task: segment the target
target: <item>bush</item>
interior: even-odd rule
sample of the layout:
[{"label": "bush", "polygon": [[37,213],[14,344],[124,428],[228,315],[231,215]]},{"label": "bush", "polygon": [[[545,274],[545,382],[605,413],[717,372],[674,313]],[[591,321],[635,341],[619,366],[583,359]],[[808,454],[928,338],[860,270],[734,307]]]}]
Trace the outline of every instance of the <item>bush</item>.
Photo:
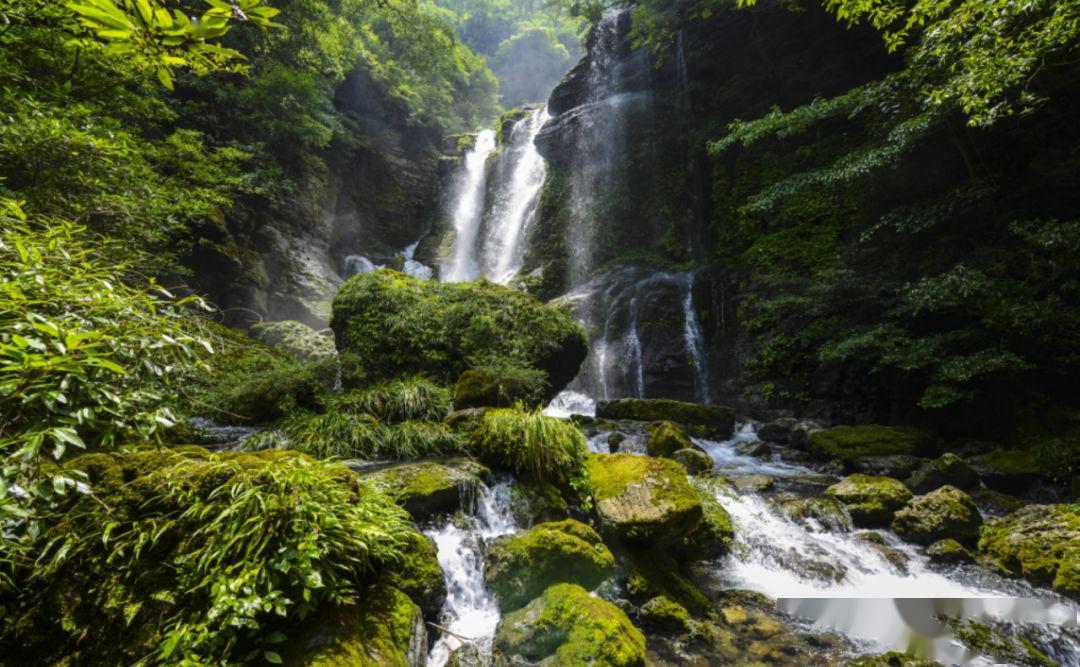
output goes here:
[{"label": "bush", "polygon": [[96,494],[81,496],[46,534],[46,542],[0,640],[5,653],[49,664],[76,653],[89,664],[133,664],[141,660],[231,663],[256,659],[260,651],[272,651],[301,620],[328,605],[339,606],[355,602],[360,589],[378,571],[401,562],[412,532],[407,515],[386,495],[358,481],[346,468],[288,452],[210,454],[195,447],[181,451],[142,451],[113,454],[92,454],[73,460],[68,467],[86,472]]},{"label": "bush", "polygon": [[420,376],[380,383],[365,389],[355,390],[329,398],[327,402],[328,409],[334,412],[346,412],[352,414],[368,414],[386,423],[397,423],[411,420],[440,421],[451,411],[451,400],[449,391]]},{"label": "bush", "polygon": [[488,410],[477,427],[470,435],[470,444],[480,458],[520,474],[528,474],[536,481],[586,488],[584,468],[587,449],[585,438],[580,429],[571,423],[544,415],[539,408],[531,411],[520,406],[513,408]]},{"label": "bush", "polygon": [[244,449],[254,450],[272,447],[293,449],[319,458],[352,458],[370,460],[409,460],[461,452],[461,437],[441,422],[408,421],[393,425],[385,425],[370,415],[329,412],[325,414],[302,413],[286,419],[273,431],[261,433],[245,441]]}]

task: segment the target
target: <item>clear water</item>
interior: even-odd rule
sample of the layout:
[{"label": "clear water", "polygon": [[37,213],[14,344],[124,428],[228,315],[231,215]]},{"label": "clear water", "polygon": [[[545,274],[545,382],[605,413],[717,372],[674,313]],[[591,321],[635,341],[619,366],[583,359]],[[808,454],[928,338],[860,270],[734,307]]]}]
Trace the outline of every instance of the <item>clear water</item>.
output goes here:
[{"label": "clear water", "polygon": [[455,233],[453,244],[449,257],[440,272],[440,279],[446,282],[459,282],[479,278],[480,270],[476,247],[483,215],[486,184],[486,164],[488,156],[494,151],[496,143],[495,131],[489,129],[479,133],[473,148],[466,153],[462,172],[459,177],[455,194],[452,199],[452,223]]}]

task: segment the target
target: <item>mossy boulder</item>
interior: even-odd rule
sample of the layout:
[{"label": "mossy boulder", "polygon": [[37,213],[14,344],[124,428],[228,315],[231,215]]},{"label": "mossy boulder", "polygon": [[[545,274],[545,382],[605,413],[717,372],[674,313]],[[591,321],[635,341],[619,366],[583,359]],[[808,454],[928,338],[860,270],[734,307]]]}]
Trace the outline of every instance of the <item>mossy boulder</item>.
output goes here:
[{"label": "mossy boulder", "polygon": [[272,347],[286,352],[301,360],[312,360],[333,356],[335,352],[333,336],[328,330],[318,331],[304,323],[293,320],[255,324],[249,331],[252,338]]},{"label": "mossy boulder", "polygon": [[645,638],[621,609],[608,602],[592,596],[583,588],[574,584],[556,584],[524,607],[503,617],[498,626],[494,640],[494,656],[496,666],[523,664],[555,665],[589,665],[593,667],[632,667],[645,665]]},{"label": "mossy boulder", "polygon": [[684,449],[691,449],[695,447],[688,433],[679,425],[670,421],[663,421],[646,426],[646,450],[650,456],[672,458],[675,452]]},{"label": "mossy boulder", "polygon": [[993,489],[1008,493],[1017,493],[1025,490],[1038,480],[1044,472],[1032,453],[1019,450],[1001,450],[974,457],[968,460],[980,480],[987,486]]},{"label": "mossy boulder", "polygon": [[975,501],[981,512],[986,515],[1001,516],[1014,512],[1033,503],[1030,501],[1024,500],[1008,494],[985,487],[977,487],[969,492]]},{"label": "mossy boulder", "polygon": [[485,581],[503,609],[516,609],[539,595],[550,586],[557,583],[574,583],[591,590],[614,573],[615,559],[596,532],[587,525],[572,519],[539,524],[525,532],[497,539],[491,546],[486,560]]},{"label": "mossy boulder", "polygon": [[849,512],[843,504],[834,498],[805,498],[796,496],[778,498],[774,501],[779,511],[791,520],[809,525],[813,529],[835,532],[850,532],[853,527],[853,520]]},{"label": "mossy boulder", "polygon": [[897,480],[887,477],[882,477],[859,474],[855,474],[826,489],[825,494],[844,505],[855,525],[868,527],[887,526],[892,519],[895,513],[906,505],[913,495],[904,484]]},{"label": "mossy boulder", "polygon": [[659,421],[671,421],[680,424],[695,436],[721,440],[730,438],[734,431],[734,413],[731,409],[721,406],[690,403],[669,399],[644,399],[628,398],[609,401],[602,401],[597,404],[596,413],[597,418],[614,420]]},{"label": "mossy boulder", "polygon": [[712,470],[714,463],[711,457],[703,451],[697,448],[687,448],[676,451],[670,458],[678,462],[690,475],[695,475]]},{"label": "mossy boulder", "polygon": [[914,655],[900,652],[889,652],[876,655],[858,657],[846,663],[848,667],[942,667],[942,663],[932,660],[918,657]]},{"label": "mossy boulder", "polygon": [[432,539],[419,532],[413,532],[408,535],[408,544],[402,549],[403,559],[380,574],[379,581],[403,592],[420,606],[425,618],[437,618],[447,595],[445,578],[437,558],[437,548]]},{"label": "mossy boulder", "polygon": [[420,609],[406,594],[392,587],[379,585],[360,591],[357,604],[333,609],[310,620],[296,638],[291,637],[285,662],[306,667],[422,667],[426,662],[427,643],[425,626]]},{"label": "mossy boulder", "polygon": [[727,552],[734,537],[734,530],[731,518],[717,498],[723,482],[713,477],[693,477],[690,481],[702,508],[702,517],[696,529],[685,538],[676,552],[693,559],[712,558]]},{"label": "mossy boulder", "polygon": [[646,541],[657,545],[675,543],[695,530],[702,517],[702,506],[682,467],[673,461],[629,454],[590,454],[586,463],[590,486],[603,531],[614,537],[634,541]]},{"label": "mossy boulder", "polygon": [[856,458],[848,462],[848,467],[855,472],[877,476],[890,477],[901,480],[907,479],[926,462],[926,459],[912,455],[885,455],[883,456],[869,456]]},{"label": "mossy boulder", "polygon": [[688,626],[691,617],[685,607],[665,596],[658,596],[651,599],[642,605],[639,612],[642,626],[654,631],[667,632],[680,632]]},{"label": "mossy boulder", "polygon": [[531,372],[526,369],[504,369],[503,374],[486,368],[465,370],[459,377],[454,387],[453,396],[453,405],[455,410],[483,407],[508,407],[520,402],[531,405],[536,404],[543,393],[544,377]]},{"label": "mossy boulder", "polygon": [[387,492],[418,521],[426,519],[438,514],[451,513],[460,509],[462,495],[476,488],[482,480],[490,476],[490,471],[482,465],[468,458],[454,458],[437,461],[422,461],[390,465],[373,470],[359,472],[362,478]]},{"label": "mossy boulder", "polygon": [[587,353],[587,342],[581,327],[567,314],[522,292],[484,281],[468,283],[440,283],[414,278],[388,269],[351,277],[334,297],[331,325],[342,360],[342,382],[348,387],[409,374],[421,374],[448,386],[477,363],[493,360],[546,374],[545,400],[554,396],[575,376]]},{"label": "mossy boulder", "polygon": [[785,445],[789,443],[789,437],[792,429],[799,420],[793,417],[783,417],[761,425],[757,430],[757,436],[764,442],[780,444]]},{"label": "mossy boulder", "polygon": [[1061,594],[1080,600],[1080,504],[1058,504],[1054,505],[1029,505],[1003,517],[992,518],[983,526],[978,546],[979,556],[990,560],[1014,575],[1021,576],[1038,585],[1049,585]]},{"label": "mossy boulder", "polygon": [[939,458],[926,462],[907,479],[905,483],[915,494],[922,494],[927,493],[947,484],[962,489],[966,489],[975,485],[978,480],[977,474],[963,459],[952,453],[946,453]]},{"label": "mossy boulder", "polygon": [[975,555],[956,540],[951,538],[946,538],[935,542],[927,548],[927,555],[932,561],[949,563],[966,562],[974,561]]},{"label": "mossy boulder", "polygon": [[978,539],[982,520],[974,501],[969,495],[954,487],[946,485],[930,493],[913,498],[905,507],[896,513],[892,523],[893,530],[903,538],[919,544],[928,545],[945,538],[952,538],[962,543],[969,544]]},{"label": "mossy boulder", "polygon": [[919,429],[906,427],[893,427],[878,425],[860,425],[858,426],[840,426],[815,431],[810,434],[808,448],[810,452],[823,459],[839,459],[847,464],[861,457],[892,455],[924,455],[932,449],[933,441],[929,434]]}]

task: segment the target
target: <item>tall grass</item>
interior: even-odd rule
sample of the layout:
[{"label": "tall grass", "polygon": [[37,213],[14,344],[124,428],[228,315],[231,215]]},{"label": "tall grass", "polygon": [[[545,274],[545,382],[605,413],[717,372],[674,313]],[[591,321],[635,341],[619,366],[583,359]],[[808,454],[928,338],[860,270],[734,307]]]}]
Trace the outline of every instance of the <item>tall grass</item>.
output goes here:
[{"label": "tall grass", "polygon": [[327,409],[332,412],[346,412],[352,414],[368,414],[383,422],[394,424],[413,420],[426,421],[441,421],[452,409],[450,392],[421,376],[413,377],[380,383],[364,389],[360,389],[327,398]]},{"label": "tall grass", "polygon": [[578,427],[569,422],[544,415],[540,409],[529,410],[519,406],[512,408],[488,410],[479,425],[470,436],[470,443],[481,458],[517,473],[529,474],[536,481],[563,485],[572,483],[582,476],[587,449],[584,435]]},{"label": "tall grass", "polygon": [[268,448],[289,448],[319,458],[349,458],[371,460],[409,460],[460,452],[462,448],[462,437],[440,422],[407,421],[390,425],[384,424],[371,415],[330,412],[324,414],[298,414],[286,419],[275,431],[263,433],[245,441],[244,449],[250,451]]}]

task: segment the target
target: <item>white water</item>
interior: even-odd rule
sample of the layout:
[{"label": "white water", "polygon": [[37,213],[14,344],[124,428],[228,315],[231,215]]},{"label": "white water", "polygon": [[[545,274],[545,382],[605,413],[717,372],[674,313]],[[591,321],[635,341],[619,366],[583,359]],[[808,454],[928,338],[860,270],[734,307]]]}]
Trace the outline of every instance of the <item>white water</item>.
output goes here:
[{"label": "white water", "polygon": [[693,289],[695,274],[687,271],[680,281],[684,291],[683,298],[684,332],[687,350],[691,353],[691,358],[694,369],[695,390],[696,398],[698,402],[707,404],[711,402],[710,382],[704,337],[696,310],[693,305]]},{"label": "white water", "polygon": [[[499,536],[515,532],[517,528],[511,506],[511,482],[505,481],[490,487],[480,485],[466,515],[425,533],[435,541],[438,561],[443,571],[448,591],[448,595],[440,615],[440,624],[455,634],[473,641],[485,663],[490,661],[491,645],[500,616],[496,601],[484,584],[483,574],[485,543]],[[444,633],[433,646],[428,657],[428,667],[443,667],[453,651],[463,645],[459,639]]]},{"label": "white water", "polygon": [[446,282],[457,282],[471,280],[479,277],[479,265],[476,248],[480,226],[483,217],[486,182],[486,160],[495,148],[495,134],[493,130],[484,130],[478,134],[473,148],[467,152],[464,158],[464,168],[455,192],[452,219],[455,235],[449,259],[446,265],[441,268],[440,279]]},{"label": "white water", "polygon": [[381,267],[375,264],[366,257],[359,255],[350,255],[345,258],[345,278],[373,272]]},{"label": "white water", "polygon": [[426,280],[432,278],[434,273],[432,268],[414,259],[415,252],[421,240],[418,240],[404,249],[403,254],[403,273],[413,277]]},{"label": "white water", "polygon": [[544,410],[545,415],[554,417],[567,418],[575,414],[589,416],[595,416],[596,408],[595,400],[583,393],[571,390],[564,390],[555,397]]}]

